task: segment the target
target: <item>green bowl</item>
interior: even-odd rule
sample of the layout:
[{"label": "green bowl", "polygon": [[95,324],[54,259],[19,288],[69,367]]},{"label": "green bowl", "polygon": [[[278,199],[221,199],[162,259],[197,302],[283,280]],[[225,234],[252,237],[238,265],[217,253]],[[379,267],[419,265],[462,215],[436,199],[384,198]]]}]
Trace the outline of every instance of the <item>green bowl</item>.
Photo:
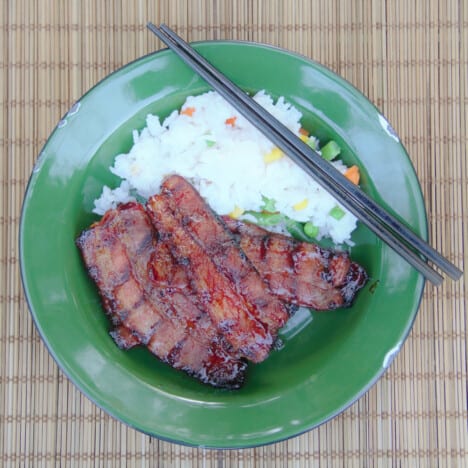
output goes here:
[{"label": "green bowl", "polygon": [[[164,50],[144,57],[111,74],[80,99],[58,124],[38,157],[25,195],[20,228],[20,256],[23,285],[34,321],[49,351],[63,371],[85,395],[112,416],[145,433],[178,443],[215,448],[251,447],[290,438],[311,429],[337,415],[364,394],[386,369],[402,345],[413,323],[422,295],[425,279],[364,226],[359,226],[353,236],[352,257],[365,267],[370,277],[369,283],[359,294],[352,308],[320,313],[302,309],[282,332],[284,347],[274,351],[264,363],[249,366],[245,387],[236,391],[224,391],[206,386],[161,363],[145,349],[120,350],[109,335],[109,324],[102,310],[96,289],[87,275],[74,241],[80,231],[97,219],[90,211],[104,184],[117,186],[118,182],[108,169],[116,154],[130,150],[133,129],[145,127],[145,115],[151,112],[163,117],[181,105],[188,96],[208,91],[209,86],[169,51]],[[334,138],[342,146],[344,162],[360,164],[362,188],[385,207],[390,209],[423,237],[427,237],[427,221],[420,187],[408,155],[387,121],[363,95],[347,82],[319,64],[287,51],[259,44],[238,42],[203,42],[193,45],[197,50],[247,92],[264,89],[274,97],[283,96],[303,112],[303,126],[323,140]]]}]

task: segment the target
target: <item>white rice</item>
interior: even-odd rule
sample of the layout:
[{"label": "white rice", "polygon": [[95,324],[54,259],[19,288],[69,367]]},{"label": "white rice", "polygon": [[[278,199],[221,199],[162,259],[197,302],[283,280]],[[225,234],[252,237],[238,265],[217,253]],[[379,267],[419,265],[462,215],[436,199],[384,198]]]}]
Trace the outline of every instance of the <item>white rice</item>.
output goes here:
[{"label": "white rice", "polygon": [[[102,193],[95,203],[94,213],[101,214],[120,203],[135,200],[135,195],[146,198],[158,192],[162,181],[167,175],[176,173],[189,179],[218,214],[227,214],[244,210],[259,210],[262,204],[262,195],[275,200],[277,210],[298,221],[309,221],[320,229],[318,238],[330,237],[335,244],[347,243],[352,245],[351,234],[356,226],[356,218],[342,207],[325,191],[288,158],[284,156],[272,162],[265,162],[264,157],[274,149],[274,145],[215,92],[210,91],[204,94],[187,98],[181,109],[195,108],[192,116],[175,111],[161,123],[157,116],[147,115],[146,127],[139,133],[136,129],[133,133],[134,144],[129,153],[116,156],[114,166],[109,169],[123,180],[121,185],[113,190],[105,186]],[[299,135],[301,113],[282,98],[275,102],[264,92],[259,92],[253,98],[258,102],[292,131]],[[338,220],[330,216],[330,212],[337,204],[346,214]],[[347,168],[341,161],[337,160],[331,162],[343,173]],[[234,127],[225,121],[236,116]]]}]

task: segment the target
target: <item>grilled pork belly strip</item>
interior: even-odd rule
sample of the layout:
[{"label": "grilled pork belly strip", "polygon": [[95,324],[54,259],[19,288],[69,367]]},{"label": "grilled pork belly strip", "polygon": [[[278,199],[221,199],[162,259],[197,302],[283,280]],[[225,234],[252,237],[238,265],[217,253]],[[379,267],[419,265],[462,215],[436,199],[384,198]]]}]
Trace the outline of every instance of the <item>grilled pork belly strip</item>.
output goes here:
[{"label": "grilled pork belly strip", "polygon": [[190,281],[191,286],[198,296],[200,302],[220,331],[235,350],[243,356],[255,362],[260,362],[266,359],[273,343],[273,339],[270,333],[263,324],[250,314],[251,306],[243,296],[238,293],[229,278],[218,269],[211,257],[211,251],[205,249],[205,245],[198,243],[186,229],[182,220],[178,213],[173,211],[170,201],[167,196],[160,194],[150,198],[147,205],[148,211],[160,238],[169,245],[172,255],[183,267]]},{"label": "grilled pork belly strip", "polygon": [[161,192],[169,202],[172,209],[182,217],[183,224],[203,247],[218,269],[230,280],[236,291],[240,295],[251,305],[250,312],[254,317],[265,325],[272,336],[276,337],[278,331],[286,322],[289,317],[288,310],[284,303],[271,293],[268,287],[250,260],[239,247],[238,241],[226,227],[224,223],[212,210],[190,183],[178,175],[173,175],[166,178],[161,187]]},{"label": "grilled pork belly strip", "polygon": [[156,240],[156,234],[149,218],[144,208],[140,206],[139,208],[144,215],[140,221],[145,223],[142,228],[146,233],[150,230],[153,235],[150,256],[141,256],[141,249],[135,246],[135,238],[138,234],[133,226],[135,214],[129,210],[122,210],[119,217],[120,224],[118,234],[128,249],[128,253],[138,278],[148,298],[162,310],[166,316],[183,329],[191,329],[193,335],[204,341],[209,340],[221,340],[217,329],[211,321],[208,315],[203,309],[192,289],[184,270],[177,264],[171,254],[167,245],[160,239]]},{"label": "grilled pork belly strip", "polygon": [[[80,235],[77,242],[90,275],[97,285],[107,312],[117,327],[112,333],[118,344],[125,348],[142,343],[161,360],[211,385],[228,388],[238,388],[244,380],[245,363],[225,349],[222,337],[206,331],[208,327],[200,318],[203,314],[193,306],[190,313],[184,317],[184,311],[176,309],[170,296],[170,291],[158,286],[157,282],[150,278],[148,265],[153,261],[157,245],[154,230],[143,207],[135,203],[130,203],[109,211],[102,219]],[[199,320],[194,320],[195,314]]]},{"label": "grilled pork belly strip", "polygon": [[349,306],[353,300],[357,291],[364,286],[367,280],[367,274],[361,266],[350,260],[348,253],[344,252],[323,249],[312,243],[300,242],[290,237],[279,234],[269,232],[260,227],[250,223],[236,220],[224,215],[223,219],[227,226],[239,239],[240,246],[268,284],[272,292],[285,301],[301,306],[311,307],[317,310],[327,310]]},{"label": "grilled pork belly strip", "polygon": [[161,242],[152,237],[149,255],[142,255],[141,249],[135,239],[137,239],[139,230],[135,228],[135,218],[140,217],[141,227],[140,231],[155,233],[147,215],[140,206],[141,216],[135,217],[136,213],[132,210],[120,210],[119,223],[117,227],[119,237],[127,247],[127,251],[137,277],[147,297],[153,304],[158,306],[161,312],[181,329],[190,329],[195,336],[203,341],[218,339],[218,334],[216,329],[211,323],[207,314],[200,308],[190,287],[182,269],[174,263],[167,247]]}]

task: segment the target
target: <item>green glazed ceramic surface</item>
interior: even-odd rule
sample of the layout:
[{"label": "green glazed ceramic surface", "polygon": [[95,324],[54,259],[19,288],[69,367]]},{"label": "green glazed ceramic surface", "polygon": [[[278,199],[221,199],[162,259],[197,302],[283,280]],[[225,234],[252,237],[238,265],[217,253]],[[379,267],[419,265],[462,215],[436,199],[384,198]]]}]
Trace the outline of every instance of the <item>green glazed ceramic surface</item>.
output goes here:
[{"label": "green glazed ceramic surface", "polygon": [[[335,416],[361,396],[383,373],[401,347],[416,315],[424,284],[422,277],[362,225],[353,235],[352,257],[366,267],[370,277],[369,283],[359,294],[352,308],[323,313],[301,310],[282,331],[283,348],[272,353],[264,363],[250,366],[245,386],[239,391],[221,391],[201,384],[161,363],[144,349],[119,350],[108,334],[109,324],[101,308],[97,292],[87,275],[74,241],[78,234],[98,218],[91,213],[94,200],[100,193],[104,184],[116,186],[119,182],[107,171],[117,153],[128,151],[132,144],[132,130],[144,127],[147,112],[165,116],[181,105],[187,96],[207,91],[209,87],[169,51],[164,50],[131,63],[103,80],[80,100],[59,123],[40,154],[25,195],[20,230],[21,268],[24,287],[33,318],[46,345],[59,366],[84,394],[113,416],[145,433],[184,444],[213,447],[246,447],[275,442],[304,432]],[[283,95],[304,113],[303,126],[322,139],[336,139],[343,148],[343,158],[348,164],[358,163],[361,169],[363,189],[384,206],[390,207],[418,233],[426,238],[427,223],[420,187],[407,154],[386,120],[355,88],[325,68],[303,57],[263,45],[235,42],[206,42],[195,44],[196,49],[246,91],[265,90],[275,97]]]}]

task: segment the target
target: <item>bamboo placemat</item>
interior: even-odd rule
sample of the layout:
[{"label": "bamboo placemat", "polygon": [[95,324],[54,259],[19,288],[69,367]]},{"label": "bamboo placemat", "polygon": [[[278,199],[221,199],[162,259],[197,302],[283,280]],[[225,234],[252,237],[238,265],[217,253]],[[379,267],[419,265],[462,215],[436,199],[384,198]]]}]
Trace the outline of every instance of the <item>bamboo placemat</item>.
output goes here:
[{"label": "bamboo placemat", "polygon": [[466,276],[459,282],[446,281],[442,287],[426,286],[422,305],[413,329],[400,354],[380,381],[363,397],[339,417],[306,434],[284,442],[254,449],[219,451],[184,447],[145,436],[110,418],[82,395],[63,375],[49,355],[32,322],[22,290],[19,271],[18,230],[24,190],[38,152],[60,118],[81,95],[105,75],[128,62],[159,47],[159,43],[144,29],[146,21],[166,22],[189,40],[222,39],[246,39],[280,46],[318,60],[349,80],[380,108],[393,125],[410,153],[425,195],[433,245],[463,268],[467,258],[464,248],[466,242],[468,174],[466,155],[468,82],[468,5],[465,0],[424,1],[252,0],[227,1],[217,0],[52,1],[2,0],[0,8],[1,29],[0,60],[1,133],[0,328],[0,453],[2,466],[94,466],[229,467],[341,466],[346,467],[389,466],[415,467],[468,466],[466,326]]}]

